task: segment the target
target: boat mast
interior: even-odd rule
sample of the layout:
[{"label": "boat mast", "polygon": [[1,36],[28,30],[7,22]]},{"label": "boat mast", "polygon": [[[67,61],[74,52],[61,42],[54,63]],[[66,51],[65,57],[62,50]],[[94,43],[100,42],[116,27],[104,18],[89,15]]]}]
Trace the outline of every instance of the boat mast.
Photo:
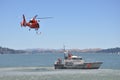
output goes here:
[{"label": "boat mast", "polygon": [[65,45],[63,45],[64,49],[63,48],[64,52],[64,59],[68,59],[67,58],[66,56],[67,52],[65,48]]}]

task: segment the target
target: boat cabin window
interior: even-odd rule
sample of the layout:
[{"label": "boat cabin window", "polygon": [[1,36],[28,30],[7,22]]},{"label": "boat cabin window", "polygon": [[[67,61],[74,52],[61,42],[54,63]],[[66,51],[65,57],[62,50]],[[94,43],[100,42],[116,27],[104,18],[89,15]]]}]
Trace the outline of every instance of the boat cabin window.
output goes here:
[{"label": "boat cabin window", "polygon": [[82,60],[82,58],[71,58],[74,60]]}]

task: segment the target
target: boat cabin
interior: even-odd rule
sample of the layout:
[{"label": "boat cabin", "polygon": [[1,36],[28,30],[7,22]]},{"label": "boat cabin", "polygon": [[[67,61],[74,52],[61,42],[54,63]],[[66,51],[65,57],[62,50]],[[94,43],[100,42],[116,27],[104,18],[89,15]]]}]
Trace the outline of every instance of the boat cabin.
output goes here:
[{"label": "boat cabin", "polygon": [[71,56],[71,59],[74,60],[82,60],[82,57],[76,56]]}]

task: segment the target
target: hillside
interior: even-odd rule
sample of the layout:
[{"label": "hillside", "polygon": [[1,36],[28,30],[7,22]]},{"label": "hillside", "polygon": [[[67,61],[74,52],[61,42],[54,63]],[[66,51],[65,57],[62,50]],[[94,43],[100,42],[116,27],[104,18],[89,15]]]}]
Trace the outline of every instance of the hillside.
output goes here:
[{"label": "hillside", "polygon": [[15,50],[13,49],[0,47],[0,54],[15,54],[26,53],[26,51],[22,50]]},{"label": "hillside", "polygon": [[118,47],[114,48],[104,49],[102,50],[96,52],[98,53],[120,53],[120,48]]}]

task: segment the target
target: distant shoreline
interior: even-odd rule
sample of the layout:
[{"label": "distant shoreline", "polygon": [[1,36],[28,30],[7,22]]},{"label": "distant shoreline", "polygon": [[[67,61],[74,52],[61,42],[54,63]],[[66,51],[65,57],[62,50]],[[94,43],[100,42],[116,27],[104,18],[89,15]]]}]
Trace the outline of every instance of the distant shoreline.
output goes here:
[{"label": "distant shoreline", "polygon": [[[63,53],[63,49],[39,49],[41,48],[33,49],[21,50],[17,50],[13,49],[0,47],[0,54],[20,54],[29,53],[27,54],[32,53]],[[91,49],[93,48],[85,49],[65,49],[73,53],[75,52],[75,53],[79,52],[80,53],[120,53],[120,48],[118,47],[114,48],[110,48],[106,49],[95,48]]]}]

